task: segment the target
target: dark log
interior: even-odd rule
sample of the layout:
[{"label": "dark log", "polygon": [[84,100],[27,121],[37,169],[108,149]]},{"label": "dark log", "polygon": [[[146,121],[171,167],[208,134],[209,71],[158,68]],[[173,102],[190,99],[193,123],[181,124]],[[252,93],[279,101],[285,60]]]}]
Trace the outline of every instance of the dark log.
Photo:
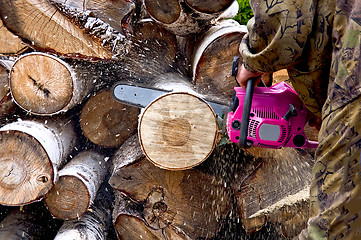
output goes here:
[{"label": "dark log", "polygon": [[5,60],[1,60],[0,58],[0,119],[3,119],[7,116],[14,110],[16,105],[15,104],[12,100],[11,93],[10,95],[9,80],[9,72],[14,62],[13,61]]}]

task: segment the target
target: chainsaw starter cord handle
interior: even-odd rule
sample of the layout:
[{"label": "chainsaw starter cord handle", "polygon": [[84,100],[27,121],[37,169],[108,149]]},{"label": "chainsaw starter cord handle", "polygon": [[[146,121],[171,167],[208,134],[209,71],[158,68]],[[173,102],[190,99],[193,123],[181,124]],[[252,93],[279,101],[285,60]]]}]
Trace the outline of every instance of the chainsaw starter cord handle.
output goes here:
[{"label": "chainsaw starter cord handle", "polygon": [[252,78],[248,79],[246,91],[243,104],[243,108],[241,124],[240,133],[239,143],[240,147],[246,148],[250,147],[252,143],[248,141],[247,140],[249,121],[250,113],[252,102],[254,87],[256,80],[257,82],[258,77],[254,77],[256,78]]}]

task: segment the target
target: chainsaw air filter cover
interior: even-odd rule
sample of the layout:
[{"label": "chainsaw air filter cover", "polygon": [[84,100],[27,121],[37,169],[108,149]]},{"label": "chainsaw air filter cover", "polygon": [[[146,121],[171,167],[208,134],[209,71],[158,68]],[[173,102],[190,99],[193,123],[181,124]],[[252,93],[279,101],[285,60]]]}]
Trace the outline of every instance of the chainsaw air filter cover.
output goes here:
[{"label": "chainsaw air filter cover", "polygon": [[[253,92],[253,95],[248,122],[247,143],[256,146],[270,148],[292,147],[299,148],[316,148],[318,144],[317,142],[308,141],[304,133],[304,127],[307,121],[308,110],[302,102],[295,91],[285,82],[281,82],[271,87],[256,87]],[[238,143],[240,138],[240,131],[242,120],[244,98],[246,93],[244,89],[240,87],[235,87],[235,96],[232,100],[233,112],[228,113],[227,126],[227,132],[232,142]]]}]

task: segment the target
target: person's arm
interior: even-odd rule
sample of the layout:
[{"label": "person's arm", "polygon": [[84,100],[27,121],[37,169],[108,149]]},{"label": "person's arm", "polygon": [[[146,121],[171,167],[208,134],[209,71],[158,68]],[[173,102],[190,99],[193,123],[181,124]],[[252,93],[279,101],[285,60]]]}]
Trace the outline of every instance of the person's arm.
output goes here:
[{"label": "person's arm", "polygon": [[[273,72],[281,69],[290,68],[296,64],[300,57],[307,40],[308,36],[312,30],[312,26],[314,14],[314,4],[313,0],[250,0],[251,5],[254,15],[254,19],[250,20],[248,24],[248,32],[241,42],[239,50],[244,63],[244,68],[247,72],[258,73]],[[237,77],[238,81],[242,87],[247,79],[243,78],[244,75],[241,70]]]}]

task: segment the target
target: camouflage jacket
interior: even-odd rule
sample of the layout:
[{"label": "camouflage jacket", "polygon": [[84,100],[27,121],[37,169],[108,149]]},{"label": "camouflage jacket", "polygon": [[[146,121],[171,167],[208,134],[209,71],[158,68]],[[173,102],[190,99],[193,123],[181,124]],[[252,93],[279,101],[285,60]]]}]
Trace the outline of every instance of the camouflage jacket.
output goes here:
[{"label": "camouflage jacket", "polygon": [[305,103],[311,111],[321,116],[321,109],[324,117],[334,110],[345,105],[361,94],[360,40],[361,36],[361,0],[250,0],[252,9],[255,17],[248,24],[248,32],[243,39],[239,49],[247,70],[258,72],[271,72],[287,68],[292,83]]}]

